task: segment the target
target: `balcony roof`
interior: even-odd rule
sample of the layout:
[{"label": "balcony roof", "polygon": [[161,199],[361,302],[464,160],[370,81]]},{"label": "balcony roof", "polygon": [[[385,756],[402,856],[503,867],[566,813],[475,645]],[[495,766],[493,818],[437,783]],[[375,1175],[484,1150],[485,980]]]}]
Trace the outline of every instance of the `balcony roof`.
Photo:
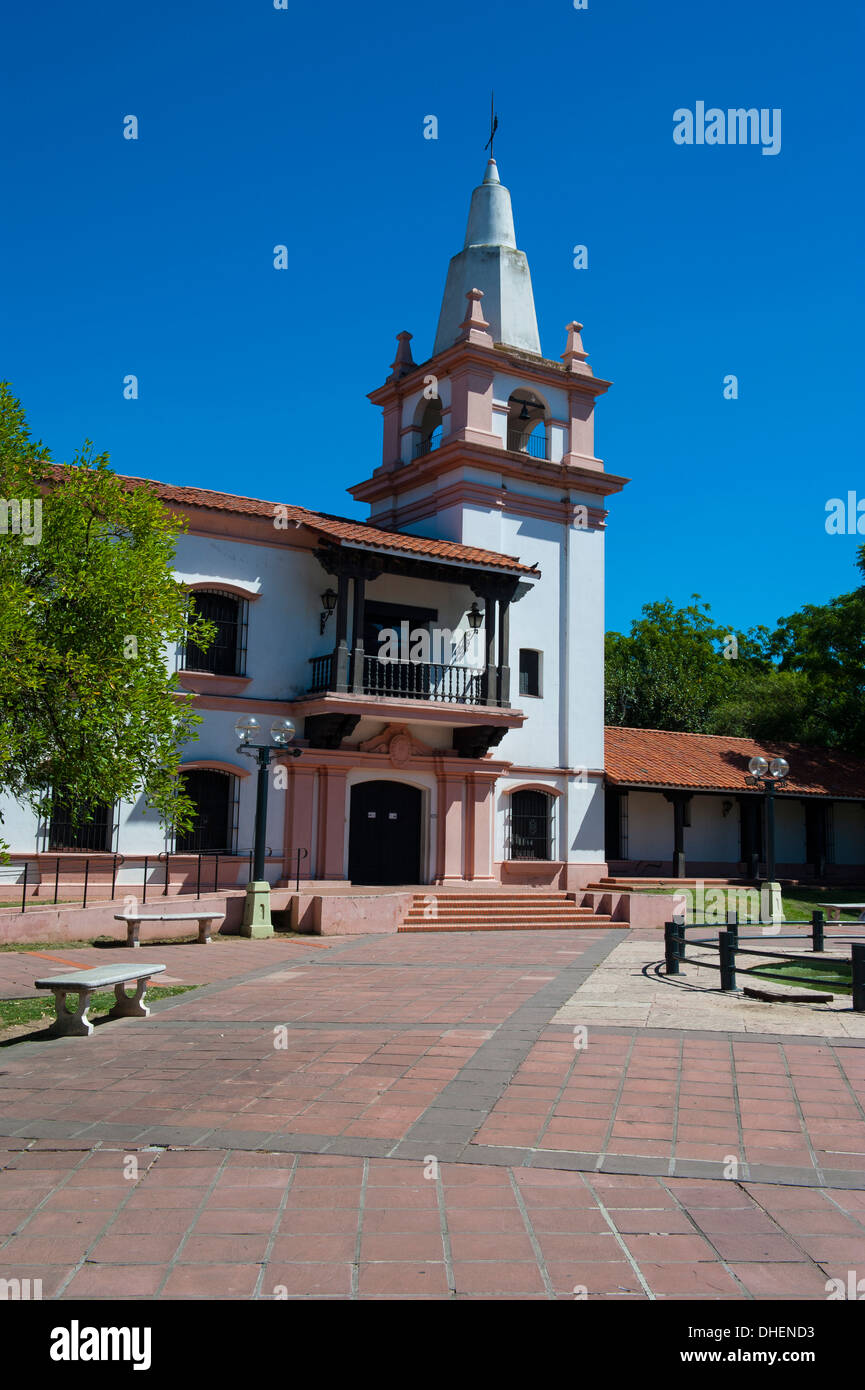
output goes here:
[{"label": "balcony roof", "polygon": [[[457,565],[537,578],[540,573],[536,566],[523,564],[515,557],[443,539],[436,539],[383,529],[364,522],[309,510],[303,507],[187,486],[163,483],[155,480],[121,475],[121,481],[130,488],[148,487],[163,501],[232,514],[273,518],[281,508],[286,520],[297,524],[342,547],[409,555],[417,559],[453,563]],[[62,475],[62,468],[54,465],[50,471],[57,479]]]}]

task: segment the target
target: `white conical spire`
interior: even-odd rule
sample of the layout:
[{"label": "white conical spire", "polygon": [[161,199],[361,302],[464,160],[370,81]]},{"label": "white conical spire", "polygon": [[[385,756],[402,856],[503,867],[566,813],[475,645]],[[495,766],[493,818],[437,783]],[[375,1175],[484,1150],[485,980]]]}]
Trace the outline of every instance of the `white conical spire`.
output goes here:
[{"label": "white conical spire", "polygon": [[541,351],[528,262],[523,252],[517,249],[510,194],[500,181],[495,160],[490,158],[482,184],[473,191],[463,250],[451,259],[434,347],[434,355],[451,346],[459,336],[465,313],[465,297],[474,287],[484,292],[483,309],[494,342],[541,355]]},{"label": "white conical spire", "polygon": [[516,249],[516,242],[511,202],[509,191],[500,182],[495,159],[490,159],[483,183],[473,192],[464,246],[464,250],[473,246],[498,245]]}]

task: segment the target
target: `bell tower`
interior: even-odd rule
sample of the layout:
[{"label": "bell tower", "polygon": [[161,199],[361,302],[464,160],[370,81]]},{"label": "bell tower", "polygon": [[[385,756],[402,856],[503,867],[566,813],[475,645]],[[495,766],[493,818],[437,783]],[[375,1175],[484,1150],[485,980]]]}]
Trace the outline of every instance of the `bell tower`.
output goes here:
[{"label": "bell tower", "polygon": [[564,351],[557,360],[543,356],[527,257],[517,246],[510,194],[501,182],[495,161],[490,158],[482,184],[473,191],[463,248],[450,260],[432,356],[419,363],[414,360],[411,334],[402,331],[388,379],[368,398],[383,410],[383,457],[371,477],[349,489],[355,498],[367,502],[376,526],[496,551],[540,568],[541,580],[511,606],[510,631],[501,635],[511,669],[520,673],[511,697],[533,717],[506,737],[506,756],[533,767],[566,769],[570,789],[561,806],[564,839],[574,852],[584,843],[603,843],[603,769],[604,539],[606,497],[622,489],[628,479],[607,472],[594,447],[594,408],[611,383],[594,375],[576,319],[566,324]]},{"label": "bell tower", "polygon": [[490,158],[482,184],[473,191],[463,249],[450,260],[432,356],[420,364],[414,362],[409,332],[400,332],[389,378],[368,398],[383,409],[383,459],[371,478],[349,489],[354,497],[370,504],[372,521],[379,526],[502,549],[498,527],[480,523],[479,511],[488,509],[488,521],[525,507],[532,516],[541,510],[561,523],[577,508],[582,519],[603,521],[603,498],[621,488],[626,480],[606,473],[594,450],[594,404],[611,384],[594,375],[581,339],[581,323],[567,324],[565,350],[558,361],[542,356],[529,264],[517,246],[510,193],[500,180],[495,160]]}]

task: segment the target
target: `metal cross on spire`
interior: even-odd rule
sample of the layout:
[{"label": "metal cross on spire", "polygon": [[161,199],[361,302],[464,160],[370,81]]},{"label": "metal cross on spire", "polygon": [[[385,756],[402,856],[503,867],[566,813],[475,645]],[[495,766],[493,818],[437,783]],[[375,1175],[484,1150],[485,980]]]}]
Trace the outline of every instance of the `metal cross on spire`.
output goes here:
[{"label": "metal cross on spire", "polygon": [[498,126],[498,118],[495,112],[494,103],[494,90],[491,94],[491,117],[490,121],[491,131],[490,137],[484,148],[489,148],[490,154],[490,158],[494,159],[493,144],[494,136]]}]

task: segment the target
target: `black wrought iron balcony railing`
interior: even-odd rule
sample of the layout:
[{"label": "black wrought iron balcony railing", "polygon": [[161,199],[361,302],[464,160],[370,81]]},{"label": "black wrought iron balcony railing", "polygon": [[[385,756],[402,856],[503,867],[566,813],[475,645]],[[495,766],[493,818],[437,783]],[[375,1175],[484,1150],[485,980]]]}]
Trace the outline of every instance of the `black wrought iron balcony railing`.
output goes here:
[{"label": "black wrought iron balcony railing", "polygon": [[485,673],[475,668],[444,664],[389,661],[382,661],[375,657],[364,656],[363,689],[365,694],[434,701],[439,703],[476,705],[484,703]]},{"label": "black wrought iron balcony railing", "polygon": [[507,447],[509,451],[526,453],[535,458],[544,459],[548,458],[548,440],[546,434],[536,432],[527,436],[509,431],[507,439]]},{"label": "black wrought iron balcony railing", "polygon": [[415,442],[413,449],[413,458],[416,459],[437,450],[441,445],[443,436],[434,434],[432,437],[422,439]]},{"label": "black wrought iron balcony railing", "polygon": [[[486,672],[475,667],[429,663],[386,661],[364,654],[361,681],[355,682],[355,657],[349,653],[346,663],[346,690],[357,694],[429,701],[446,704],[481,705],[486,703]],[[337,689],[335,652],[311,659],[312,675],[309,691],[310,695]]]},{"label": "black wrought iron balcony railing", "polygon": [[312,672],[309,693],[320,693],[334,688],[334,652],[311,658]]}]

